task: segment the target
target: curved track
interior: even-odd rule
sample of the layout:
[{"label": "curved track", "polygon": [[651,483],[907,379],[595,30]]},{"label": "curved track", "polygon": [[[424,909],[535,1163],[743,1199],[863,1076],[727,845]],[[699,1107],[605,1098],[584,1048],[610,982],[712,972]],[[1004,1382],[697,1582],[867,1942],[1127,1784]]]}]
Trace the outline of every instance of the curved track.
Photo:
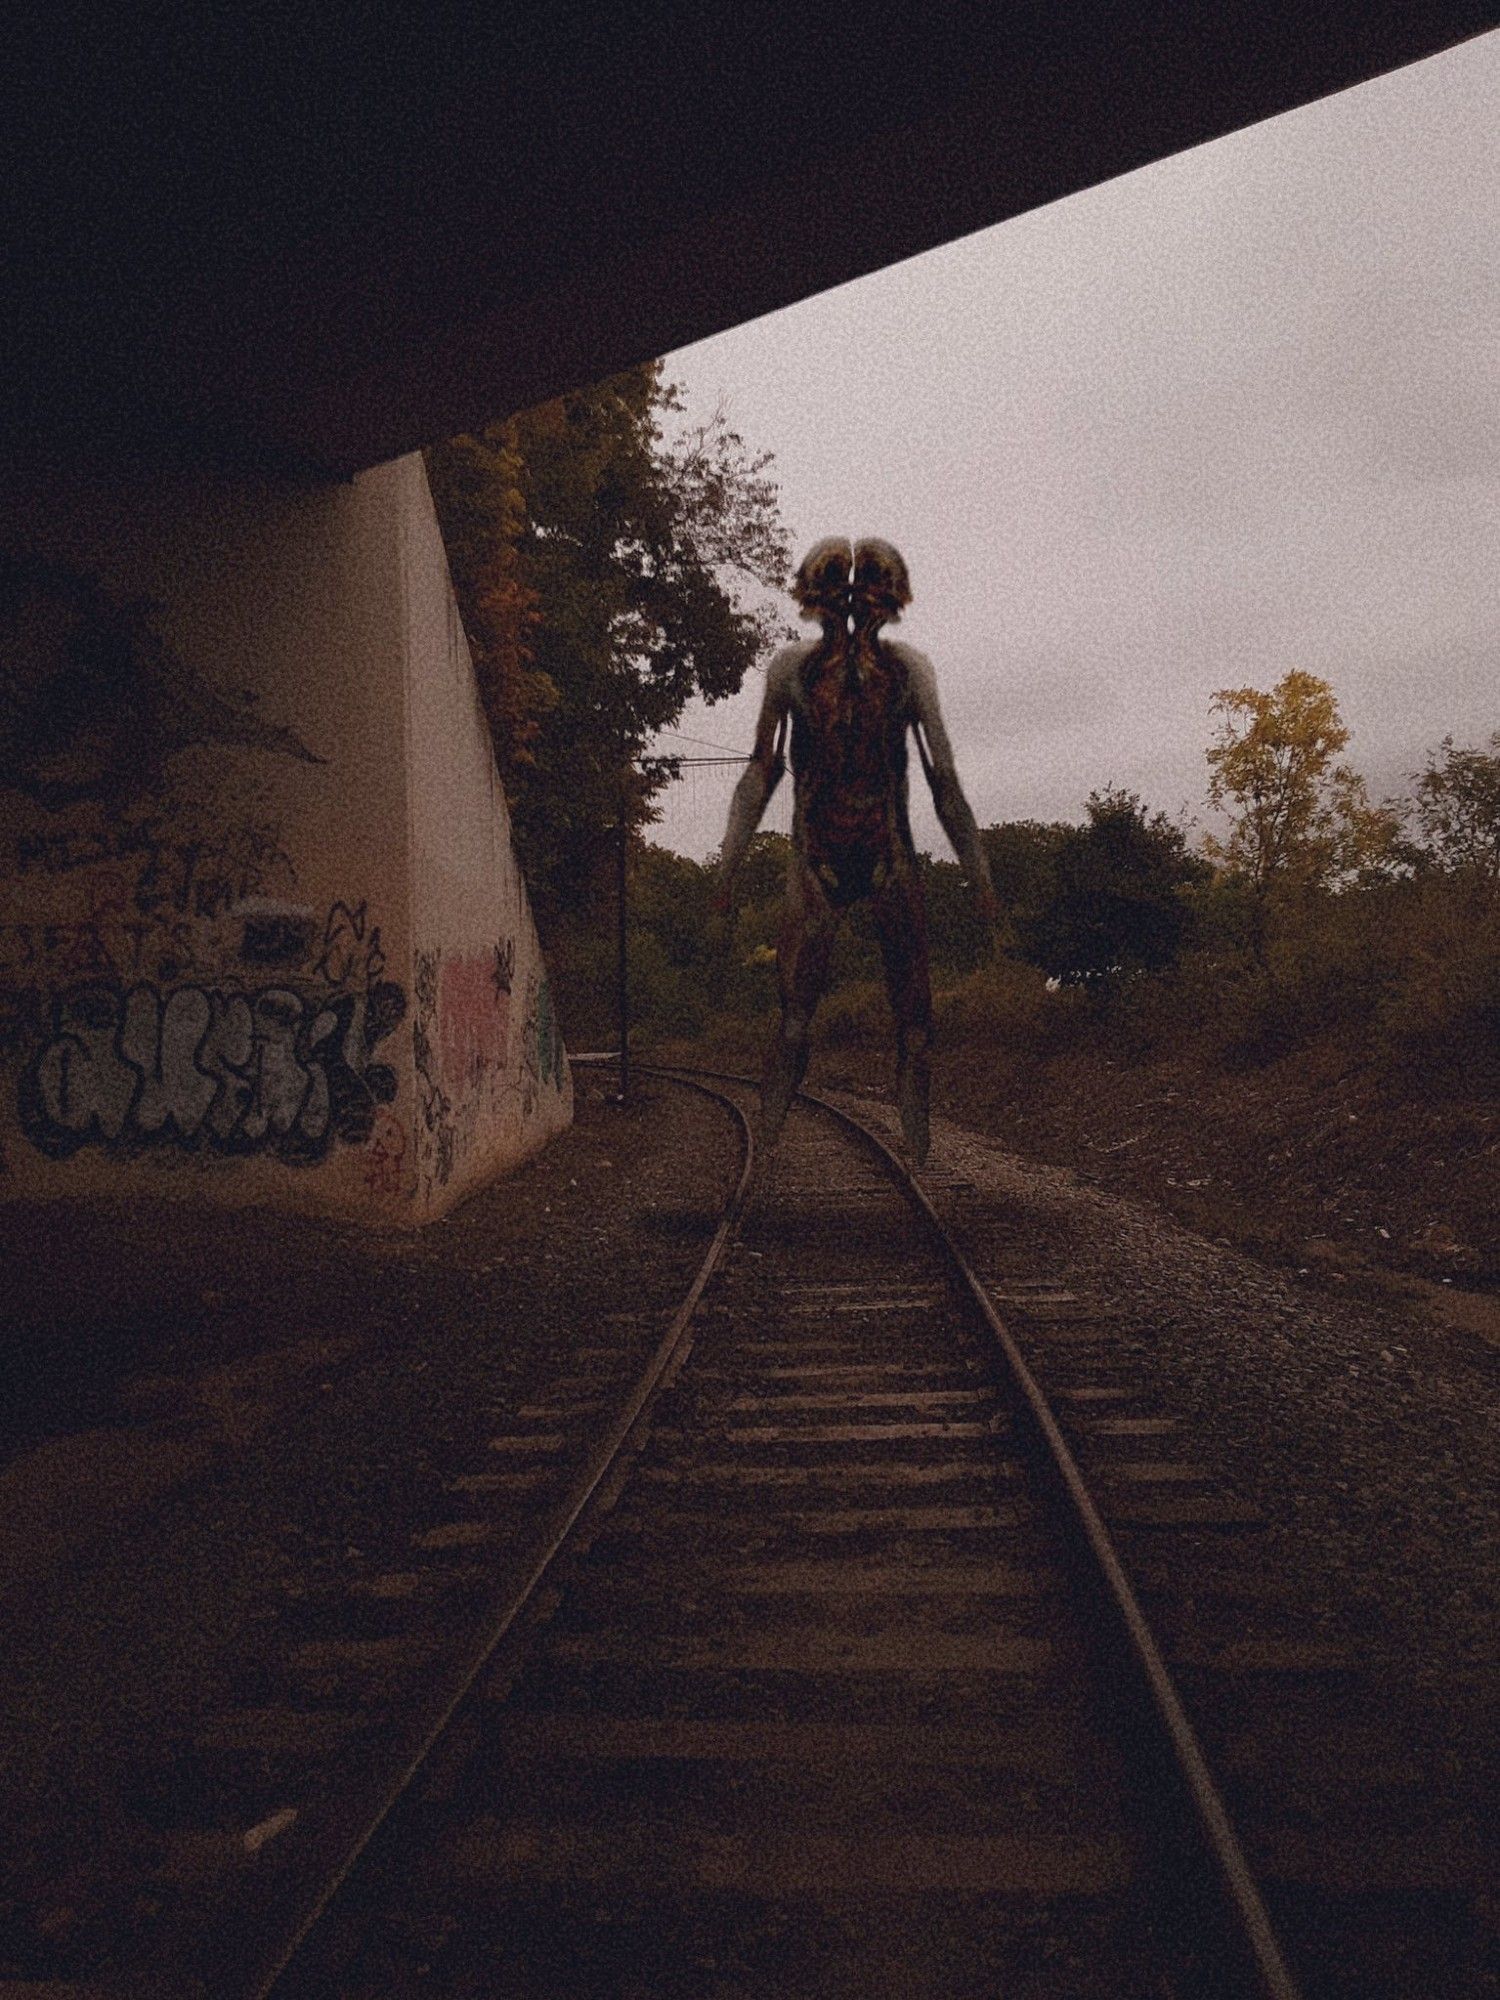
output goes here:
[{"label": "curved track", "polygon": [[359,1867],[350,1844],[237,1993],[369,1995],[846,1995],[1291,1995],[1294,1990],[1159,1656],[1050,1409],[931,1203],[876,1137],[829,1105],[796,1109],[711,1291],[705,1270],[610,1434],[503,1621],[401,1764],[401,1805],[364,1814]]},{"label": "curved track", "polygon": [[[910,1177],[877,1133],[822,1098],[799,1101],[776,1156],[756,1167],[748,1079],[658,1072],[728,1109],[740,1139],[739,1177],[696,1275],[646,1362],[580,1343],[542,1404],[496,1408],[500,1434],[476,1438],[484,1463],[457,1468],[400,1574],[329,1578],[268,1637],[250,1705],[188,1748],[160,1747],[161,1797],[200,1790],[213,1831],[166,1851],[121,1845],[91,1934],[12,1991],[400,2000],[407,1993],[747,2000],[760,1995],[1086,2000],[1091,1996],[1295,1995],[1264,1912],[1165,1666],[1057,1419],[943,1217],[943,1177]],[[1115,1414],[1122,1389],[1072,1386],[1091,1444],[1156,1436],[1160,1420]],[[1224,1519],[1221,1503],[1177,1500],[1195,1520]],[[1032,1316],[1047,1298],[1023,1290],[1016,1311]]]}]

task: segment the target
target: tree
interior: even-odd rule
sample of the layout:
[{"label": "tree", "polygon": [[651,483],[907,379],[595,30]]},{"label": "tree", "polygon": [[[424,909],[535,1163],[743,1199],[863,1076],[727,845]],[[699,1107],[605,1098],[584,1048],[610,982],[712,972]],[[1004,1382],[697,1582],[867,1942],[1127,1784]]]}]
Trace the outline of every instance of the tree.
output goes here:
[{"label": "tree", "polygon": [[1312,674],[1292,669],[1269,694],[1249,687],[1218,691],[1211,706],[1222,718],[1217,741],[1208,749],[1210,803],[1231,816],[1229,835],[1204,841],[1208,856],[1245,880],[1259,898],[1273,891],[1327,888],[1363,869],[1377,868],[1392,851],[1400,829],[1393,812],[1370,804],[1363,779],[1351,767],[1334,762],[1349,740],[1330,684]]},{"label": "tree", "polygon": [[786,835],[762,829],[753,836],[742,860],[737,877],[736,901],[740,911],[769,909],[778,921],[792,853],[792,843]]},{"label": "tree", "polygon": [[630,889],[630,921],[635,928],[652,932],[658,938],[665,961],[677,968],[696,968],[708,957],[714,880],[711,870],[693,859],[649,842],[642,842],[634,857]]},{"label": "tree", "polygon": [[1451,736],[1445,737],[1422,773],[1412,775],[1416,790],[1414,813],[1424,850],[1440,870],[1500,881],[1500,730],[1490,736],[1488,749],[1457,749]]},{"label": "tree", "polygon": [[1137,794],[1110,787],[1089,796],[1085,824],[1066,828],[1054,849],[1051,892],[1038,905],[1020,915],[1017,927],[1025,957],[1065,984],[1089,984],[1132,972],[1160,970],[1179,956],[1191,926],[1191,913],[1184,891],[1207,877],[1208,865],[1189,852],[1183,831],[1162,812],[1148,815]]},{"label": "tree", "polygon": [[950,973],[969,973],[985,962],[992,948],[992,933],[977,906],[973,890],[959,863],[922,854],[919,859],[928,925],[929,950],[933,968]]},{"label": "tree", "polygon": [[539,595],[521,574],[521,544],[527,528],[526,472],[515,423],[493,425],[481,435],[458,437],[427,452],[427,467],[452,577],[507,797],[516,798],[522,769],[534,766],[543,720],[558,705],[558,689],[549,677],[535,666],[533,636],[541,615]]},{"label": "tree", "polygon": [[650,800],[668,777],[663,765],[641,766],[641,753],[655,731],[675,720],[691,695],[728,696],[784,627],[771,605],[744,601],[749,586],[780,587],[791,561],[767,454],[752,454],[719,409],[705,423],[687,426],[681,394],[652,362],[430,450],[429,473],[513,818],[518,850],[541,921],[581,907],[623,810],[635,830],[656,817]]},{"label": "tree", "polygon": [[999,902],[1019,926],[1045,906],[1056,889],[1058,856],[1073,828],[1065,822],[1046,823],[1029,820],[1001,823],[982,830],[981,837]]}]

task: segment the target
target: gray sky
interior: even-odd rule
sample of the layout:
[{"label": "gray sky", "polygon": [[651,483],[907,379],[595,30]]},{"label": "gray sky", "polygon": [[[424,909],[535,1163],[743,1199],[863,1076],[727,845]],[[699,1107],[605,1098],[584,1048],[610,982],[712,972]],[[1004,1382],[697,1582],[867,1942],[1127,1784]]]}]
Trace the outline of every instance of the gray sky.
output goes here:
[{"label": "gray sky", "polygon": [[[796,553],[825,533],[886,535],[907,555],[916,599],[896,633],[931,654],[966,789],[981,825],[1016,817],[1079,819],[1089,790],[1113,782],[1201,821],[1212,691],[1231,684],[1269,687],[1292,666],[1329,678],[1354,735],[1349,754],[1379,797],[1398,790],[1445,733],[1473,744],[1500,726],[1500,33],[1112,182],[672,355],[667,366],[701,414],[722,397],[750,445],[772,449]],[[719,844],[734,771],[704,770],[671,787],[657,840],[700,856]],[[682,732],[748,751],[762,684],[758,673],[737,699],[684,714]],[[918,844],[948,853],[919,777]],[[789,781],[763,824],[789,824]],[[711,754],[670,735],[661,748]]]}]

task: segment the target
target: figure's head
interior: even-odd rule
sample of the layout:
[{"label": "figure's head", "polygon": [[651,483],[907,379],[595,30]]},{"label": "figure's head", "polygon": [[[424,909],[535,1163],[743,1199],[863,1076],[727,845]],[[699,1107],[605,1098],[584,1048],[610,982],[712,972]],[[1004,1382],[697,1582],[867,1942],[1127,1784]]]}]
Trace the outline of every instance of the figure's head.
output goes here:
[{"label": "figure's head", "polygon": [[811,619],[846,616],[849,608],[850,577],[854,554],[846,537],[828,537],[814,544],[802,559],[794,576],[791,591],[803,617]]},{"label": "figure's head", "polygon": [[895,620],[911,599],[910,581],[905,561],[892,543],[876,538],[864,538],[855,544],[853,556],[853,603],[856,616],[883,621]]}]

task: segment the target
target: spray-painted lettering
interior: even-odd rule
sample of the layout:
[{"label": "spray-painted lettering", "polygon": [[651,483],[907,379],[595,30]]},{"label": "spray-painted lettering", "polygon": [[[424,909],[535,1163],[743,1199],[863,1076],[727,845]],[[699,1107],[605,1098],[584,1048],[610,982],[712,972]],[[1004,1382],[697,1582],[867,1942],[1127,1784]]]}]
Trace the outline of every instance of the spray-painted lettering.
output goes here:
[{"label": "spray-painted lettering", "polygon": [[53,999],[49,1035],[19,1084],[19,1112],[26,1135],[43,1153],[64,1158],[90,1143],[125,1148],[161,1141],[233,1152],[271,1151],[291,1161],[322,1159],[336,1140],[363,1145],[373,1130],[376,1107],[395,1097],[396,1073],[371,1057],[407,1012],[405,993],[391,981],[356,994],[302,993],[288,985],[246,990],[185,985],[166,991],[145,983],[126,990],[105,984],[82,985]]},{"label": "spray-painted lettering", "polygon": [[440,967],[437,1014],[443,1076],[446,1083],[457,1086],[476,1083],[487,1069],[503,1066],[507,1058],[509,1007],[509,993],[496,988],[494,958],[479,955],[444,958]]},{"label": "spray-painted lettering", "polygon": [[405,1190],[403,1165],[407,1149],[407,1136],[403,1124],[388,1107],[382,1105],[376,1114],[373,1128],[365,1149],[365,1185],[371,1193],[379,1195],[399,1195]]},{"label": "spray-painted lettering", "polygon": [[509,995],[512,989],[516,958],[516,949],[514,937],[498,940],[493,948],[492,982],[497,995]]},{"label": "spray-painted lettering", "polygon": [[561,1091],[564,1083],[563,1048],[552,1006],[549,982],[545,976],[532,975],[528,982],[528,1005],[524,1033],[525,1062],[529,1074],[537,1083],[546,1082]]},{"label": "spray-painted lettering", "polygon": [[378,978],[386,963],[379,925],[371,923],[365,902],[352,907],[342,901],[335,901],[330,908],[325,925],[321,953],[314,967],[315,975],[340,988],[357,979],[369,984]]},{"label": "spray-painted lettering", "polygon": [[441,956],[437,951],[417,950],[414,959],[414,984],[416,1009],[412,1025],[413,1055],[418,1111],[421,1124],[419,1143],[422,1165],[441,1186],[449,1181],[456,1163],[456,1136],[453,1124],[453,1103],[443,1086],[440,1051],[434,1044],[440,985]]}]

